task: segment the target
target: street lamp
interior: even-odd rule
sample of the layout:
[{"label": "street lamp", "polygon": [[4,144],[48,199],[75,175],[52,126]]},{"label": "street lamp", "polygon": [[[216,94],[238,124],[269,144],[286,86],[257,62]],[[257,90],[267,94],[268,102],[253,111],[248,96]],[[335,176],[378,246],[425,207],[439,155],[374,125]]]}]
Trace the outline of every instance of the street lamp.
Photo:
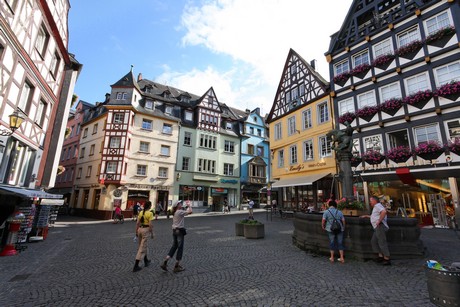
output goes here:
[{"label": "street lamp", "polygon": [[13,134],[16,129],[18,129],[23,122],[24,121],[24,117],[16,110],[10,115],[9,116],[9,123],[10,129],[11,131],[4,129],[0,129],[0,135],[3,136],[9,136]]}]

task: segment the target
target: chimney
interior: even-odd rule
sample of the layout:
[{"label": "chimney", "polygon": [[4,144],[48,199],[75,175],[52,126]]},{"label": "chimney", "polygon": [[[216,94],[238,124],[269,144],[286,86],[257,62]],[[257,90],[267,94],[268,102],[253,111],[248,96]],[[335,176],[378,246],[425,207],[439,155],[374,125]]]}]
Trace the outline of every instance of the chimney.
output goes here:
[{"label": "chimney", "polygon": [[310,65],[315,71],[316,69],[316,60],[314,59],[310,61]]},{"label": "chimney", "polygon": [[106,93],[105,95],[105,99],[104,103],[105,103],[109,102],[111,94],[110,93]]},{"label": "chimney", "polygon": [[143,78],[142,77],[142,73],[139,73],[138,75],[137,82],[141,81]]},{"label": "chimney", "polygon": [[245,113],[249,114],[251,112],[248,108],[247,110],[246,108]]}]

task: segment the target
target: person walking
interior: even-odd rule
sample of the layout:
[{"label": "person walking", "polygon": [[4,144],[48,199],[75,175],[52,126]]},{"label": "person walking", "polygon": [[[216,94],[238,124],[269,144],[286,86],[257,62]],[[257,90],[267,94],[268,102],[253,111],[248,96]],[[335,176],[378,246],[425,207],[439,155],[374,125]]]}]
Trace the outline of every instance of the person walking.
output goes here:
[{"label": "person walking", "polygon": [[160,215],[161,211],[163,211],[163,207],[161,201],[158,201],[158,202],[155,208],[155,220],[157,220],[159,215]]},{"label": "person walking", "polygon": [[144,262],[144,266],[146,267],[150,264],[151,260],[149,260],[147,256],[148,250],[148,241],[149,237],[153,239],[153,227],[152,222],[153,218],[153,214],[150,209],[151,209],[152,203],[149,201],[145,202],[143,210],[139,214],[138,219],[136,225],[136,234],[138,242],[138,250],[136,256],[133,272],[141,270],[139,263],[143,258]]},{"label": "person walking", "polygon": [[184,241],[184,237],[186,234],[186,232],[184,220],[186,215],[192,214],[192,207],[190,206],[186,207],[184,211],[183,207],[183,203],[180,199],[172,208],[173,220],[172,226],[173,236],[173,243],[165,259],[160,267],[165,271],[167,271],[167,265],[168,261],[172,258],[177,250],[176,259],[176,263],[173,270],[175,273],[183,271],[184,269],[180,264],[183,255]]},{"label": "person walking", "polygon": [[[330,252],[330,262],[334,262],[334,252],[338,248],[340,257],[338,260],[342,263],[344,263],[344,253],[343,238],[343,234],[345,227],[345,219],[343,213],[337,209],[337,204],[334,200],[330,200],[328,204],[329,204],[329,208],[323,213],[322,222],[322,229],[327,231],[328,236],[329,240]],[[334,224],[334,220],[340,223],[340,229],[335,231],[330,227]]]},{"label": "person walking", "polygon": [[251,199],[248,204],[249,218],[247,219],[252,219],[252,220],[254,219],[253,214],[254,201]]},{"label": "person walking", "polygon": [[389,229],[387,221],[387,212],[384,206],[380,202],[378,196],[371,196],[370,203],[373,209],[371,215],[366,215],[360,216],[369,218],[374,231],[371,241],[372,248],[375,253],[378,253],[378,257],[376,261],[385,265],[391,265],[390,257],[390,253],[388,247],[386,233]]},{"label": "person walking", "polygon": [[137,220],[139,212],[141,211],[141,207],[139,202],[135,202],[137,203],[133,206],[133,220]]}]

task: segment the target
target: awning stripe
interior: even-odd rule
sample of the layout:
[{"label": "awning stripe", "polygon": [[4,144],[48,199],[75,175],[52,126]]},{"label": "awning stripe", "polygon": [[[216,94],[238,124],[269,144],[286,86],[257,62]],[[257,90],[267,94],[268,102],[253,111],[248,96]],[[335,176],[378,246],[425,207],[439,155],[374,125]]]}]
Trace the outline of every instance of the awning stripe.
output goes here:
[{"label": "awning stripe", "polygon": [[294,178],[282,179],[272,184],[272,188],[277,188],[291,186],[311,185],[316,181],[317,181],[331,174],[329,173],[322,173],[324,174],[319,174],[307,176],[303,176]]}]

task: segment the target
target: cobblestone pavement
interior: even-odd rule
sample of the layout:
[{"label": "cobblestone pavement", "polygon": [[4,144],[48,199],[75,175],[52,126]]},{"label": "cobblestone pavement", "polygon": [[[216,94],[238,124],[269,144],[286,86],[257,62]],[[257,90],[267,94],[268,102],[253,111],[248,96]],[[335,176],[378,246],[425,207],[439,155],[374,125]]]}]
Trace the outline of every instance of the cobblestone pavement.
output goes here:
[{"label": "cobblestone pavement", "polygon": [[255,217],[265,223],[265,239],[253,240],[235,236],[234,223],[245,216],[232,211],[232,214],[203,214],[186,218],[187,235],[185,241],[183,265],[187,270],[179,273],[172,273],[173,261],[169,263],[170,271],[164,273],[159,266],[171,243],[171,219],[162,218],[154,222],[155,240],[148,242],[152,265],[136,273],[132,272],[137,244],[133,242],[134,222],[128,219],[122,224],[71,217],[62,217],[50,231],[46,241],[27,244],[28,248],[17,256],[0,257],[0,306],[432,306],[429,300],[426,279],[423,265],[427,259],[434,259],[446,264],[460,260],[460,235],[451,229],[422,229],[422,239],[427,250],[425,259],[393,261],[392,266],[381,266],[371,262],[363,262],[347,259],[345,264],[329,263],[327,256],[316,256],[300,250],[292,245],[291,238],[293,229],[292,220],[276,217],[267,220],[266,213],[257,212]]}]

